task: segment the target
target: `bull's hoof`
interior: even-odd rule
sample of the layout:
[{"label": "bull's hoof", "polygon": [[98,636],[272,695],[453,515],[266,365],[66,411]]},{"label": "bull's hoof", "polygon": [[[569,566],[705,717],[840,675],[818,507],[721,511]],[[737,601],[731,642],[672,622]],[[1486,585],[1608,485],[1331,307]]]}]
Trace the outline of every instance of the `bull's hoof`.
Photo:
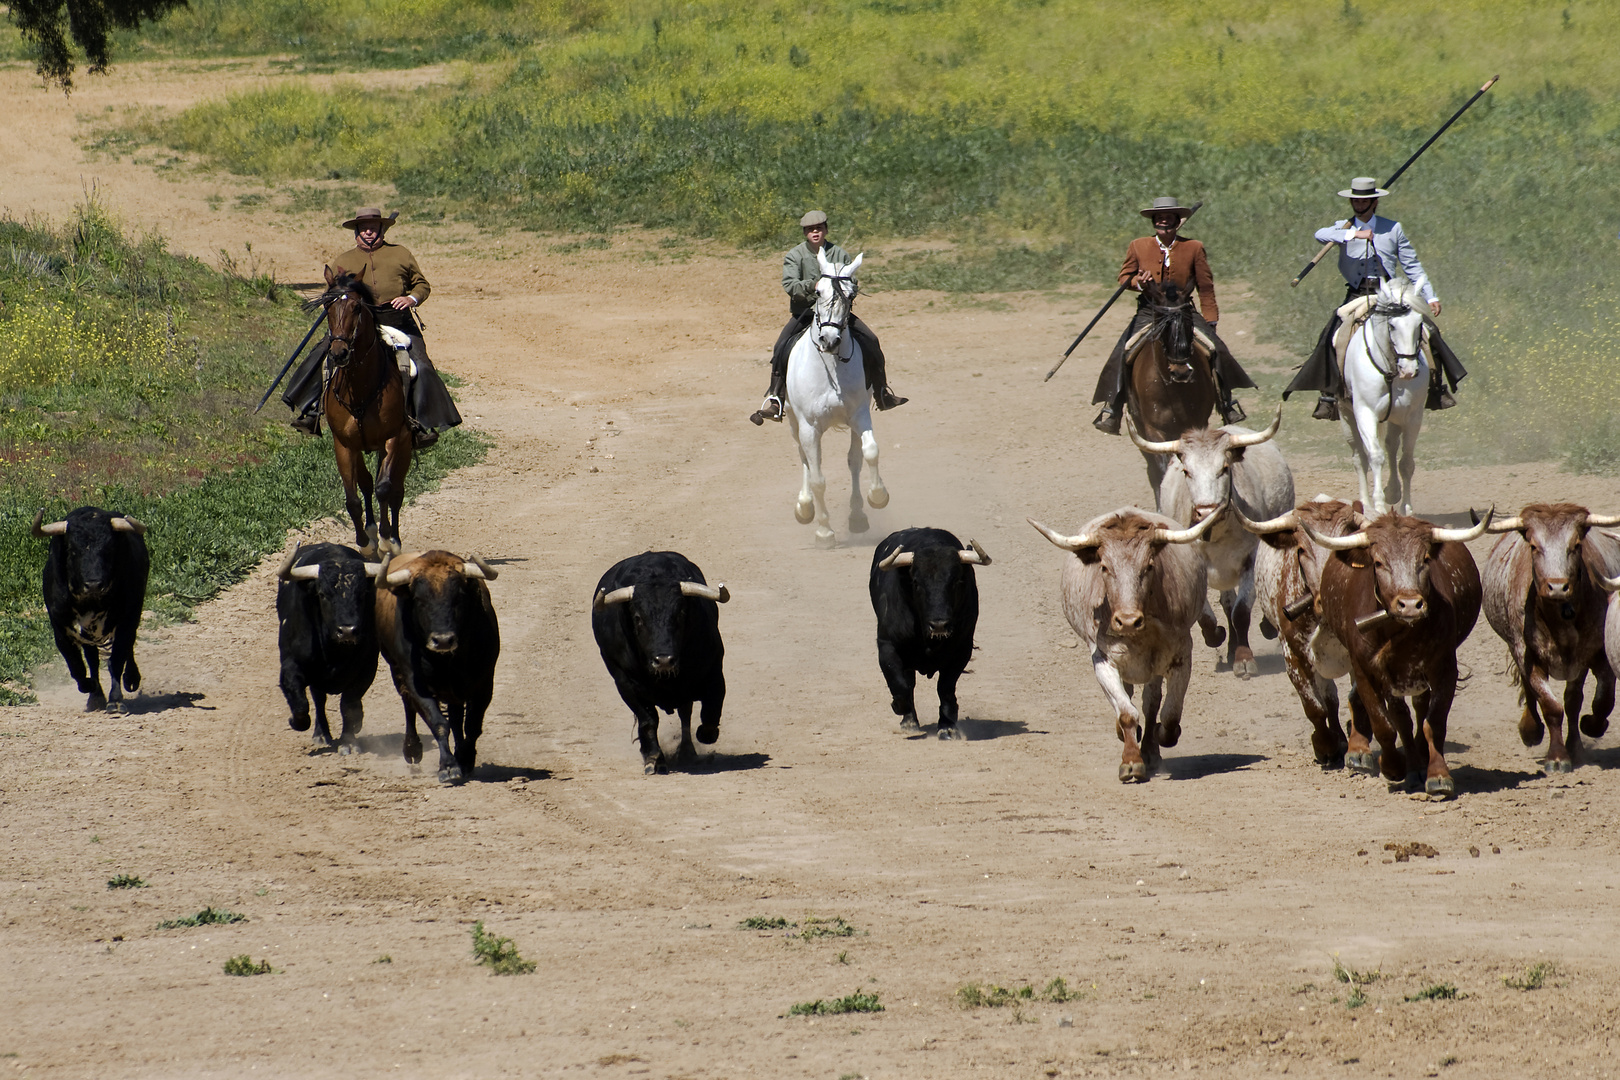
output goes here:
[{"label": "bull's hoof", "polygon": [[1346,758],[1343,752],[1325,757],[1317,757],[1316,762],[1323,771],[1336,771],[1343,770],[1346,765]]},{"label": "bull's hoof", "polygon": [[1165,722],[1160,722],[1157,726],[1157,742],[1160,747],[1171,748],[1178,744],[1181,733],[1181,727],[1179,722],[1172,724]]},{"label": "bull's hoof", "polygon": [[815,511],[813,502],[799,501],[795,507],[795,518],[800,525],[808,524],[813,520]]},{"label": "bull's hoof", "polygon": [[1569,758],[1561,758],[1557,759],[1549,758],[1543,762],[1543,769],[1546,775],[1551,776],[1573,772],[1574,764]]},{"label": "bull's hoof", "polygon": [[857,534],[866,532],[870,527],[870,522],[865,513],[859,510],[853,510],[850,515],[848,521],[849,532]]},{"label": "bull's hoof", "polygon": [[920,731],[920,725],[915,712],[909,712],[902,716],[900,723],[900,728],[903,733],[912,733]]},{"label": "bull's hoof", "polygon": [[1211,629],[1202,629],[1205,645],[1212,648],[1218,647],[1226,641],[1227,630],[1217,624]]},{"label": "bull's hoof", "polygon": [[1263,638],[1270,640],[1275,640],[1278,636],[1278,628],[1267,617],[1262,616],[1259,625],[1260,632]]},{"label": "bull's hoof", "polygon": [[337,751],[340,756],[349,756],[358,753],[358,748],[352,743],[344,742],[339,744]]},{"label": "bull's hoof", "polygon": [[667,763],[660,757],[655,759],[644,761],[644,775],[666,775],[668,771]]},{"label": "bull's hoof", "polygon": [[1545,725],[1541,720],[1531,714],[1527,710],[1522,714],[1518,725],[1518,729],[1521,740],[1526,747],[1533,747],[1539,745],[1545,736]]},{"label": "bull's hoof", "polygon": [[1119,769],[1119,778],[1122,783],[1139,783],[1146,782],[1148,778],[1148,769],[1145,761],[1122,763]]},{"label": "bull's hoof", "polygon": [[965,741],[967,736],[958,728],[954,726],[947,726],[941,725],[938,730],[937,736],[940,741]]},{"label": "bull's hoof", "polygon": [[91,712],[102,711],[106,709],[107,705],[107,699],[104,694],[98,691],[88,695],[85,706],[85,712]]},{"label": "bull's hoof", "polygon": [[1429,796],[1444,799],[1449,799],[1455,797],[1455,782],[1450,776],[1438,776],[1427,778],[1423,789]]},{"label": "bull's hoof", "polygon": [[324,737],[317,731],[311,741],[311,746],[312,752],[319,753],[330,752],[335,750],[336,746],[332,740],[328,737]]},{"label": "bull's hoof", "polygon": [[298,732],[304,732],[309,731],[312,725],[312,721],[311,716],[307,713],[299,715],[293,715],[289,717],[288,722],[291,729]]},{"label": "bull's hoof", "polygon": [[1588,737],[1594,739],[1602,737],[1608,729],[1609,721],[1607,717],[1601,719],[1591,714],[1582,717],[1579,724],[1581,732]]},{"label": "bull's hoof", "polygon": [[1369,750],[1347,753],[1344,758],[1346,766],[1354,772],[1372,775],[1377,774],[1379,770],[1377,759],[1375,753]]},{"label": "bull's hoof", "polygon": [[719,732],[718,723],[700,723],[696,733],[697,741],[705,745],[712,745],[717,741]]},{"label": "bull's hoof", "polygon": [[824,549],[831,549],[837,546],[836,535],[830,530],[818,529],[815,536],[817,546]]},{"label": "bull's hoof", "polygon": [[875,509],[881,509],[887,506],[890,500],[890,494],[883,485],[875,485],[869,490],[867,498],[869,505]]},{"label": "bull's hoof", "polygon": [[463,772],[458,764],[453,763],[439,770],[438,777],[440,783],[448,785],[460,785],[464,779]]},{"label": "bull's hoof", "polygon": [[1233,673],[1240,679],[1247,680],[1259,673],[1257,662],[1251,654],[1246,658],[1240,655],[1233,660],[1232,667]]},{"label": "bull's hoof", "polygon": [[408,764],[417,765],[421,763],[423,755],[423,748],[420,739],[414,739],[407,738],[404,745],[404,758]]},{"label": "bull's hoof", "polygon": [[690,766],[698,760],[698,755],[695,747],[691,743],[683,742],[678,746],[675,758],[676,763],[683,766]]}]

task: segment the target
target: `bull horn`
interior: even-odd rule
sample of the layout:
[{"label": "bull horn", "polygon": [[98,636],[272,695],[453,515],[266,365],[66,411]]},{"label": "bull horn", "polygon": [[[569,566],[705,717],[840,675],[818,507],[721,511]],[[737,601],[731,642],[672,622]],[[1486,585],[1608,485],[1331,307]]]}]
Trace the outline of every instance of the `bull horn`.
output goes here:
[{"label": "bull horn", "polygon": [[1487,531],[1494,534],[1516,531],[1523,527],[1523,519],[1519,515],[1494,521],[1487,526]]},{"label": "bull horn", "polygon": [[912,566],[914,560],[914,553],[901,549],[897,549],[879,562],[878,569],[887,570]]},{"label": "bull horn", "polygon": [[276,577],[281,580],[291,580],[290,572],[301,550],[301,543],[295,543],[294,549],[286,555],[276,573]]},{"label": "bull horn", "polygon": [[379,571],[388,585],[393,586],[398,586],[406,584],[410,581],[412,574],[410,568],[392,571]]},{"label": "bull horn", "polygon": [[374,562],[365,562],[363,565],[367,577],[374,579],[385,564]]},{"label": "bull horn", "polygon": [[1186,529],[1174,530],[1157,528],[1153,531],[1152,540],[1159,543],[1191,543],[1201,538],[1231,504],[1224,501],[1215,511],[1205,516],[1202,520]]},{"label": "bull horn", "polygon": [[1597,514],[1588,512],[1586,522],[1589,527],[1611,527],[1620,525],[1620,514]]},{"label": "bull horn", "polygon": [[1488,509],[1482,520],[1470,528],[1460,529],[1431,528],[1432,540],[1437,543],[1454,542],[1467,543],[1483,535],[1490,525],[1494,512],[1494,506]]},{"label": "bull horn", "polygon": [[627,602],[633,597],[635,586],[631,585],[610,591],[599,589],[593,599],[592,610],[599,611],[611,605]]},{"label": "bull horn", "polygon": [[1344,551],[1366,547],[1370,544],[1370,539],[1365,529],[1345,536],[1333,537],[1326,536],[1315,531],[1308,522],[1300,521],[1299,526],[1313,542],[1322,547],[1334,551]]},{"label": "bull horn", "polygon": [[288,580],[318,580],[320,573],[319,564],[313,565],[304,565],[292,567],[289,571],[287,576]]},{"label": "bull horn", "polygon": [[723,582],[713,586],[689,581],[680,581],[680,590],[683,596],[707,599],[720,603],[729,602],[730,594]]},{"label": "bull horn", "polygon": [[1096,542],[1090,535],[1085,533],[1068,536],[1058,533],[1031,518],[1025,519],[1053,544],[1058,547],[1071,552],[1075,552],[1083,548],[1096,546]]},{"label": "bull horn", "polygon": [[1278,533],[1295,528],[1299,522],[1297,511],[1291,510],[1282,516],[1258,522],[1252,521],[1245,516],[1239,507],[1234,504],[1231,508],[1243,528],[1249,532],[1258,535]]},{"label": "bull horn", "polygon": [[1128,433],[1136,446],[1144,452],[1162,454],[1174,454],[1181,452],[1181,440],[1166,442],[1151,442],[1140,437],[1137,432],[1128,412],[1124,418]]},{"label": "bull horn", "polygon": [[958,553],[961,562],[965,564],[974,564],[984,566],[991,565],[992,560],[980,545],[974,540],[970,538],[968,543],[971,550],[963,550]]},{"label": "bull horn", "polygon": [[111,518],[111,526],[116,531],[132,532],[138,535],[143,535],[147,528],[144,523],[126,515]]},{"label": "bull horn", "polygon": [[499,573],[479,556],[475,554],[462,564],[462,573],[465,577],[493,581],[497,579]]},{"label": "bull horn", "polygon": [[68,524],[65,520],[54,522],[48,525],[41,526],[43,518],[43,507],[37,511],[31,527],[31,534],[37,537],[46,537],[66,534]]},{"label": "bull horn", "polygon": [[1271,424],[1263,431],[1251,434],[1229,434],[1229,448],[1241,448],[1257,445],[1271,440],[1278,432],[1282,417],[1282,406],[1279,405],[1275,416]]},{"label": "bull horn", "polygon": [[1620,592],[1620,575],[1613,578],[1605,577],[1601,575],[1595,575],[1601,587],[1608,592]]}]

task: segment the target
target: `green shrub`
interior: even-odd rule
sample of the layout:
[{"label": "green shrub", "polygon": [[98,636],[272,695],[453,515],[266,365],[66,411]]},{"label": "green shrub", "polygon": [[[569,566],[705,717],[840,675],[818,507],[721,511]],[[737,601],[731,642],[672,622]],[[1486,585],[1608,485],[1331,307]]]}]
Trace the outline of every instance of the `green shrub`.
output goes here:
[{"label": "green shrub", "polygon": [[242,954],[228,959],[225,963],[223,969],[225,974],[233,976],[250,976],[275,973],[268,959],[255,963],[249,954]]},{"label": "green shrub", "polygon": [[168,929],[187,928],[208,925],[225,925],[248,921],[247,917],[241,914],[222,909],[215,909],[211,907],[206,907],[195,914],[157,923],[157,929]]},{"label": "green shrub", "polygon": [[872,1013],[885,1011],[877,992],[857,991],[844,997],[833,999],[817,999],[813,1001],[794,1004],[790,1009],[788,1015],[821,1015],[855,1013]]},{"label": "green shrub", "polygon": [[132,889],[149,887],[145,881],[136,875],[120,874],[108,880],[106,886],[108,890]]},{"label": "green shrub", "polygon": [[496,975],[512,975],[533,973],[537,964],[523,959],[511,939],[486,934],[483,922],[478,921],[472,931],[473,952],[477,963],[485,965]]},{"label": "green shrub", "polygon": [[741,921],[738,925],[738,929],[755,930],[766,930],[790,928],[796,925],[781,917],[752,916]]}]

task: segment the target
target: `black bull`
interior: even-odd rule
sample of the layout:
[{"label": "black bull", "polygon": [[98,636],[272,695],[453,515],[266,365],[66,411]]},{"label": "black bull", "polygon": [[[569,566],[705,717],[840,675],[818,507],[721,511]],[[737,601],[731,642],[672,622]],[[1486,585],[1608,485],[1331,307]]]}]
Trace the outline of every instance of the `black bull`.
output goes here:
[{"label": "black bull", "polygon": [[[280,683],[290,709],[289,725],[298,732],[312,728],[308,697],[315,699],[315,747],[353,753],[363,722],[362,698],[374,681],[379,657],[373,576],[379,568],[348,547],[323,543],[297,549],[280,566],[276,605],[279,623]],[[340,740],[334,744],[326,712],[327,695],[339,695],[343,725]]]},{"label": "black bull", "polygon": [[979,607],[974,565],[990,565],[990,559],[972,540],[966,550],[954,535],[941,529],[915,528],[896,531],[876,546],[870,573],[869,590],[877,622],[877,643],[879,662],[903,731],[919,730],[914,698],[916,675],[938,676],[939,715],[938,736],[942,739],[960,738],[956,686],[970,660]]},{"label": "black bull", "polygon": [[150,558],[143,536],[146,527],[134,519],[87,505],[70,512],[64,520],[42,525],[43,513],[37,514],[32,526],[33,535],[51,540],[43,571],[43,596],[57,646],[81,692],[87,694],[86,711],[104,708],[108,701],[99,681],[99,651],[109,647],[108,672],[113,703],[122,700],[122,689],[134,693],[142,680],[133,653],[149,576]]},{"label": "black bull", "polygon": [[592,602],[592,630],[605,664],[621,696],[634,715],[645,774],[666,773],[668,765],[658,740],[658,709],[679,713],[682,731],[676,762],[688,765],[697,759],[691,736],[691,716],[694,702],[702,703],[697,740],[708,746],[717,741],[725,688],[722,666],[724,649],[718,626],[718,604],[730,599],[724,585],[709,586],[697,566],[677,552],[647,552],[616,563],[601,577]]}]

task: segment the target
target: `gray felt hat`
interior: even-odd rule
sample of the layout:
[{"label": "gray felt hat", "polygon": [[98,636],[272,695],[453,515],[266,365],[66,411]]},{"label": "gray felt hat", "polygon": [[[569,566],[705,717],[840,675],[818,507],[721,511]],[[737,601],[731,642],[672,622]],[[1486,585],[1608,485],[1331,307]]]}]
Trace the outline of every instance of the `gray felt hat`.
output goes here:
[{"label": "gray felt hat", "polygon": [[1374,199],[1383,197],[1389,194],[1387,190],[1379,187],[1376,179],[1369,177],[1357,177],[1352,180],[1351,187],[1337,193],[1341,198],[1358,199]]},{"label": "gray felt hat", "polygon": [[826,213],[820,210],[811,210],[804,214],[800,221],[801,228],[808,228],[815,225],[826,225],[828,220]]},{"label": "gray felt hat", "polygon": [[380,232],[385,232],[396,223],[397,211],[384,218],[379,207],[361,207],[356,210],[354,217],[343,222],[340,227],[352,231],[358,231],[365,223],[374,222],[378,224]]},{"label": "gray felt hat", "polygon": [[1141,210],[1140,214],[1150,220],[1160,213],[1178,212],[1183,222],[1193,211],[1189,208],[1181,205],[1177,199],[1173,197],[1166,196],[1154,199],[1152,205]]}]

